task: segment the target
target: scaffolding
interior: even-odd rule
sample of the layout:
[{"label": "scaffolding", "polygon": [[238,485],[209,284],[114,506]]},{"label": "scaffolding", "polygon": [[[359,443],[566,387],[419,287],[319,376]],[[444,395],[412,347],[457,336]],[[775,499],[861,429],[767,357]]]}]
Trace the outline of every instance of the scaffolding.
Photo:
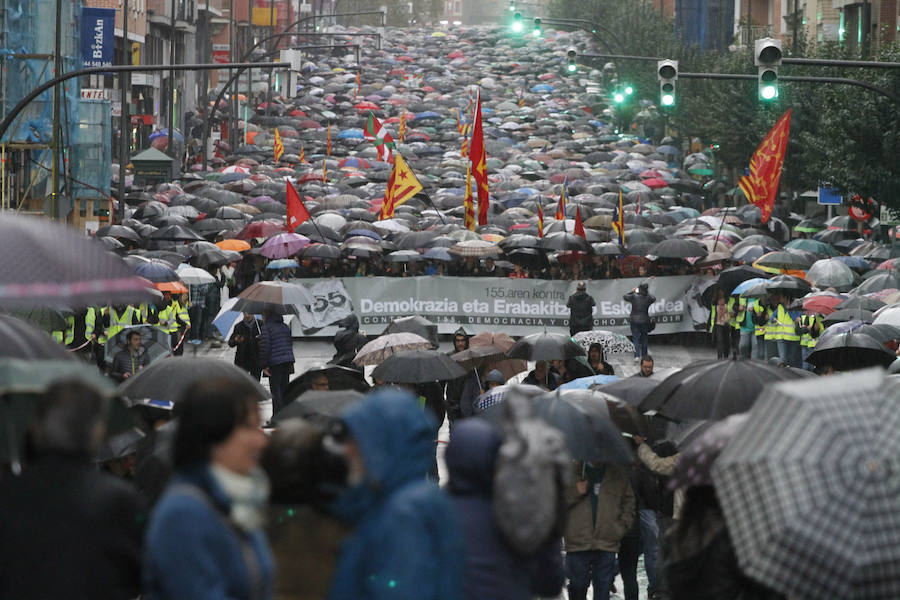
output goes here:
[{"label": "scaffolding", "polygon": [[[109,151],[94,147],[105,144],[99,130],[85,136],[84,126],[105,128],[109,134],[108,110],[103,124],[103,109],[88,109],[86,124],[80,114],[88,108],[81,98],[79,81],[75,78],[60,86],[58,113],[59,125],[57,161],[58,176],[57,203],[51,208],[53,160],[54,94],[49,90],[40,95],[23,110],[0,142],[0,209],[39,213],[66,219],[73,207],[73,200],[80,197],[101,198],[108,196],[110,166]],[[61,73],[81,69],[80,44],[81,0],[0,0],[0,112],[4,118],[28,92],[55,76],[56,24],[59,13],[59,58]],[[87,182],[89,186],[73,184],[75,180]]]}]

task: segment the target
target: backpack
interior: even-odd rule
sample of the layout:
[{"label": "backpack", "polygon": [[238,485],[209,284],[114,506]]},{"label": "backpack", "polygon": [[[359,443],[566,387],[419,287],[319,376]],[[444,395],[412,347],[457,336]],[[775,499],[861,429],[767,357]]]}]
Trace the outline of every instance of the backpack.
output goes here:
[{"label": "backpack", "polygon": [[565,525],[566,505],[563,493],[570,476],[570,459],[561,433],[533,415],[531,401],[526,395],[508,394],[504,402],[503,441],[498,451],[493,484],[493,511],[495,520],[503,538],[514,551],[522,555],[532,554],[553,536],[561,536]]}]

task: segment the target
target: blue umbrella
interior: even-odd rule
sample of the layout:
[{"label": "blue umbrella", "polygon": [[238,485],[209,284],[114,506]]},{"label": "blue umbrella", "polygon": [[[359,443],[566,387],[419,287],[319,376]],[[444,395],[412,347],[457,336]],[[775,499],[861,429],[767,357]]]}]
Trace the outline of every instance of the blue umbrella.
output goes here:
[{"label": "blue umbrella", "polygon": [[745,281],[741,283],[733,290],[731,295],[739,295],[750,288],[761,283],[765,283],[768,282],[768,279],[762,278],[754,278]]},{"label": "blue umbrella", "polygon": [[572,390],[589,389],[593,384],[598,384],[602,385],[614,382],[619,380],[618,376],[610,375],[596,375],[594,376],[584,377],[576,379],[562,385],[557,389],[564,390]]},{"label": "blue umbrella", "polygon": [[251,176],[247,173],[224,173],[219,180],[219,183],[224,184],[236,181],[240,181]]},{"label": "blue umbrella", "polygon": [[137,275],[155,283],[162,283],[166,282],[181,281],[177,274],[168,263],[155,259],[148,260],[150,261],[137,263],[134,268],[134,273]]},{"label": "blue umbrella", "polygon": [[833,259],[842,262],[852,269],[863,271],[869,271],[872,267],[870,263],[860,256],[838,256]]},{"label": "blue umbrella", "polygon": [[293,268],[299,267],[299,265],[295,260],[291,259],[277,259],[269,262],[266,268],[274,270],[282,269]]},{"label": "blue umbrella", "polygon": [[381,235],[376,232],[370,230],[364,229],[354,229],[346,232],[344,237],[347,238],[355,236],[363,236],[371,238],[377,241],[381,241],[383,239]]},{"label": "blue umbrella", "polygon": [[544,92],[549,93],[554,91],[554,89],[551,85],[547,84],[538,84],[534,86],[529,90],[533,93],[540,93]]},{"label": "blue umbrella", "polygon": [[441,115],[435,112],[431,111],[424,111],[426,112],[417,113],[414,118],[414,120],[431,119],[440,119]]},{"label": "blue umbrella", "polygon": [[364,139],[364,133],[362,129],[347,129],[339,132],[337,136],[338,139]]},{"label": "blue umbrella", "polygon": [[[160,137],[168,136],[168,128],[164,128],[154,132],[150,134],[149,139],[153,140]],[[176,129],[174,136],[175,141],[183,143],[184,142],[184,138],[183,134]]]},{"label": "blue umbrella", "polygon": [[657,153],[665,155],[676,155],[680,154],[680,150],[674,146],[668,145],[662,145],[657,148]]}]

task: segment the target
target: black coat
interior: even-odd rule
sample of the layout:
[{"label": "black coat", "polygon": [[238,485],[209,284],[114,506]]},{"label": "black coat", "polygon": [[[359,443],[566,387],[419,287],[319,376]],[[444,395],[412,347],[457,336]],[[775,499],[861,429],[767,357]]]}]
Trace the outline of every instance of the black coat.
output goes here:
[{"label": "black coat", "polygon": [[[234,362],[235,365],[250,373],[256,374],[261,371],[259,364],[259,342],[258,338],[261,332],[259,323],[255,318],[249,325],[242,319],[234,328],[233,332],[228,341],[229,347],[236,347]],[[243,341],[239,342],[235,339],[239,336],[243,337]]]},{"label": "black coat", "polygon": [[570,332],[588,331],[592,329],[593,323],[592,309],[595,305],[594,299],[584,291],[577,291],[568,298],[567,306],[570,310]]},{"label": "black coat", "polygon": [[656,302],[656,298],[650,294],[630,293],[623,296],[623,299],[631,304],[630,322],[636,324],[647,324],[650,322],[648,310],[651,305]]},{"label": "black coat", "polygon": [[351,362],[357,353],[368,341],[366,337],[359,332],[359,324],[358,319],[355,314],[350,314],[337,323],[341,329],[336,333],[334,340],[334,344],[336,352],[331,362],[341,365],[355,367]]},{"label": "black coat", "polygon": [[141,516],[137,492],[124,481],[96,470],[83,460],[67,457],[45,457],[28,466],[20,477],[6,476],[0,482],[0,572],[0,598],[122,600],[136,598],[140,591]]}]

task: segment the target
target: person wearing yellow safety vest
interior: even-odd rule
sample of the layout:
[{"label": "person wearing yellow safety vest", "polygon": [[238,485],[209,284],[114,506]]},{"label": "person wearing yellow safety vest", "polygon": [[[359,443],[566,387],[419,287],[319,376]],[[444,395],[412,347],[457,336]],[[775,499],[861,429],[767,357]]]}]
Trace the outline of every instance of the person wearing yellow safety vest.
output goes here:
[{"label": "person wearing yellow safety vest", "polygon": [[754,331],[753,354],[753,358],[760,360],[767,360],[767,344],[765,336],[767,325],[772,315],[772,308],[761,298],[756,300],[751,306],[751,310],[755,327]]},{"label": "person wearing yellow safety vest", "polygon": [[755,355],[756,345],[756,326],[754,318],[756,312],[761,310],[756,299],[750,299],[738,297],[736,301],[737,305],[736,319],[738,327],[739,337],[738,352],[741,357],[745,359],[749,359]]},{"label": "person wearing yellow safety vest", "polygon": [[107,331],[107,338],[112,339],[125,328],[140,323],[140,319],[137,308],[130,306],[114,305],[108,309],[109,315],[109,325]]},{"label": "person wearing yellow safety vest", "polygon": [[51,332],[51,336],[58,342],[67,346],[71,345],[74,340],[75,328],[75,316],[70,314],[66,316],[64,320],[65,324],[65,330],[55,330]]},{"label": "person wearing yellow safety vest", "polygon": [[178,328],[175,333],[177,338],[173,342],[173,351],[174,355],[182,355],[184,350],[183,343],[179,345],[182,336],[187,331],[192,329],[191,319],[189,313],[188,302],[184,294],[172,298],[172,306],[178,321]]},{"label": "person wearing yellow safety vest", "polygon": [[107,329],[109,322],[109,316],[108,307],[88,307],[85,316],[85,339],[93,340],[92,349],[95,361],[99,369],[105,370],[105,344],[108,338]]},{"label": "person wearing yellow safety vest", "polygon": [[814,366],[806,362],[807,357],[814,349],[823,330],[823,325],[821,316],[814,313],[808,313],[800,316],[797,322],[797,327],[800,332],[801,336],[800,342],[802,354],[803,368],[811,371],[814,370]]},{"label": "person wearing yellow safety vest", "polygon": [[774,328],[774,337],[777,348],[777,355],[782,363],[789,366],[800,367],[802,360],[800,349],[800,335],[796,329],[795,318],[788,309],[789,299],[783,294],[778,294],[773,297],[775,304],[774,312],[767,329]]},{"label": "person wearing yellow safety vest", "polygon": [[717,351],[717,358],[722,359],[728,358],[733,345],[732,336],[736,331],[735,327],[738,323],[732,318],[735,307],[735,298],[726,296],[725,290],[719,288],[710,311],[710,329]]},{"label": "person wearing yellow safety vest", "polygon": [[[180,337],[179,332],[180,327],[184,324],[180,318],[181,306],[169,293],[165,291],[162,306],[156,311],[157,324],[157,328],[170,335],[171,345],[174,350],[178,343]],[[178,353],[181,353],[182,348],[178,348]]]}]

